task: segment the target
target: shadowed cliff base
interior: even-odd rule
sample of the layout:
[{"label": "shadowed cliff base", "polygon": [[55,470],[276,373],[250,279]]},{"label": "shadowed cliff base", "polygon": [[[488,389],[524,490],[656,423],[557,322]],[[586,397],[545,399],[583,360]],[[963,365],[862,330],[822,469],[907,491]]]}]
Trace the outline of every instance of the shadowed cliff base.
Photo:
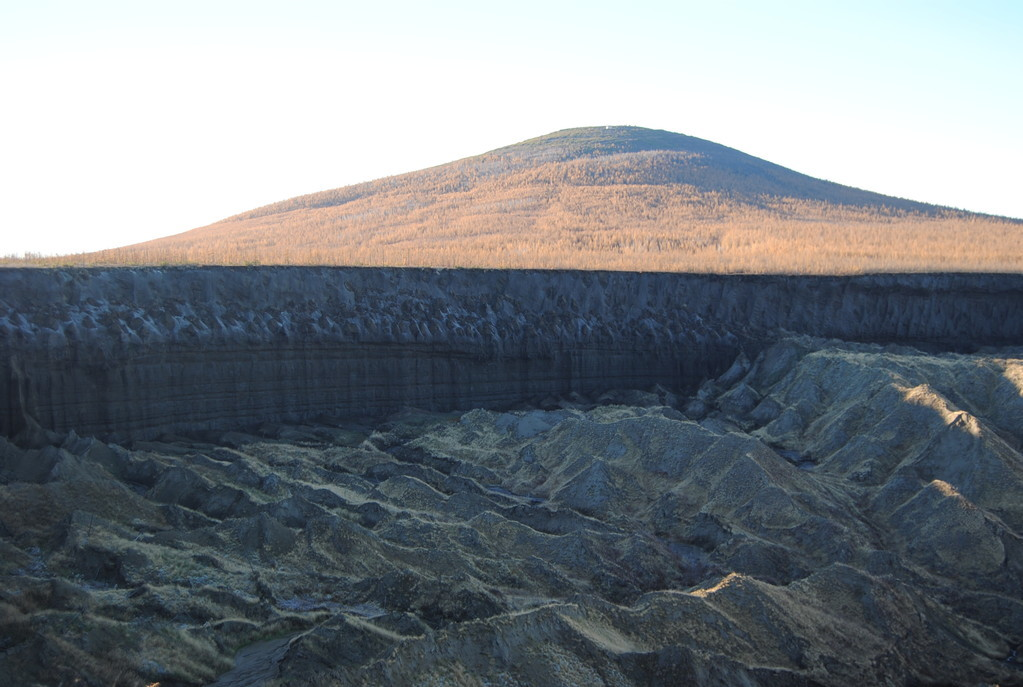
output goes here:
[{"label": "shadowed cliff base", "polygon": [[753,359],[740,355],[726,371],[688,396],[633,390],[508,412],[407,412],[370,425],[264,424],[254,433],[226,432],[114,444],[67,433],[57,443],[27,450],[0,439],[0,673],[17,684],[284,686],[288,685],[693,685],[1023,684],[1023,624],[1023,350],[932,354],[904,346],[856,344],[797,337],[771,344]]},{"label": "shadowed cliff base", "polygon": [[877,275],[854,277],[770,277],[640,273],[328,268],[153,268],[133,269],[0,270],[0,433],[39,438],[45,430],[138,439],[181,430],[224,430],[267,421],[301,421],[318,416],[345,418],[387,415],[408,406],[438,411],[478,407],[503,408],[569,393],[597,394],[610,388],[648,388],[655,384],[683,392],[722,372],[741,351],[751,356],[786,332],[965,351],[1023,341],[1023,276],[979,274]]}]

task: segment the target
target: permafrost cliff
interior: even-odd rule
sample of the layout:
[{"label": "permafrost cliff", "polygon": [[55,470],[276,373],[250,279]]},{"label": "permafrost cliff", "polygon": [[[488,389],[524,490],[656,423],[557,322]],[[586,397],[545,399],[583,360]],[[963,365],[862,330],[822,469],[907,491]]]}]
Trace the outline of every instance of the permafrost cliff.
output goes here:
[{"label": "permafrost cliff", "polygon": [[136,438],[172,431],[228,428],[265,421],[294,421],[319,415],[334,417],[379,416],[408,406],[432,410],[505,407],[551,395],[653,386],[688,389],[722,372],[741,350],[752,354],[785,332],[872,342],[924,344],[959,350],[1023,342],[1023,276],[970,274],[826,277],[731,276],[630,273],[343,268],[198,268],[0,270],[0,435],[46,430]]},{"label": "permafrost cliff", "polygon": [[925,275],[829,278],[369,269],[176,268],[172,269],[0,271],[0,683],[34,686],[278,687],[282,685],[639,686],[664,684],[841,687],[852,685],[1023,685],[1023,276]]}]

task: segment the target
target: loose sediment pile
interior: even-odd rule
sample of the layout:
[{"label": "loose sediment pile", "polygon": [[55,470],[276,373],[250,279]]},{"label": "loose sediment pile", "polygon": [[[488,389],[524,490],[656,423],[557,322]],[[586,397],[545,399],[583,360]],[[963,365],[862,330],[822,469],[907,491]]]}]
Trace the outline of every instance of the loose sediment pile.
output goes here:
[{"label": "loose sediment pile", "polygon": [[835,278],[508,271],[297,268],[152,268],[116,270],[0,270],[0,674],[17,684],[240,685],[316,684],[595,685],[698,684],[1023,684],[1023,456],[1023,350],[1023,280],[1011,275],[877,275]]},{"label": "loose sediment pile", "polygon": [[752,361],[745,356],[687,398],[663,390],[627,391],[509,412],[406,413],[371,426],[265,424],[258,430],[115,444],[68,434],[59,446],[20,448],[0,440],[0,672],[20,684],[141,684],[234,686],[284,684],[563,685],[734,684],[1023,684],[1023,497],[1023,350],[930,354],[906,347],[843,343],[795,336],[770,346]]}]

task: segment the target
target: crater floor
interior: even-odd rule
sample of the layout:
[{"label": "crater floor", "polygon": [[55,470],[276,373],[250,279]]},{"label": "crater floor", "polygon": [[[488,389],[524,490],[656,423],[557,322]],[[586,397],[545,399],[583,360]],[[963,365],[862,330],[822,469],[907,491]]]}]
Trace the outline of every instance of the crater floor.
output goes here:
[{"label": "crater floor", "polygon": [[26,450],[0,438],[0,673],[17,684],[159,685],[414,684],[430,685],[863,684],[1023,684],[1023,457],[1023,350],[934,355],[907,348],[794,338],[781,341],[682,399],[663,388],[557,399],[511,412],[402,413],[377,424],[264,425],[258,428],[111,445],[70,432],[54,445]]}]

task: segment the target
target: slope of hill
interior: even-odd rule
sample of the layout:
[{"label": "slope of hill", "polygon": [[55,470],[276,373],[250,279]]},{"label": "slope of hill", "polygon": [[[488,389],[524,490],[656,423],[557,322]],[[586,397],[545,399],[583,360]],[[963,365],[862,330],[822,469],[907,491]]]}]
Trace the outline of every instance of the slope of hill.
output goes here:
[{"label": "slope of hill", "polygon": [[87,264],[151,264],[155,263],[385,265],[440,267],[549,268],[718,272],[847,273],[878,271],[1021,271],[1023,252],[1017,250],[1023,223],[885,196],[813,178],[711,142],[675,133],[632,127],[595,127],[565,130],[441,166],[282,201],[192,231],[136,245],[77,257]]}]

